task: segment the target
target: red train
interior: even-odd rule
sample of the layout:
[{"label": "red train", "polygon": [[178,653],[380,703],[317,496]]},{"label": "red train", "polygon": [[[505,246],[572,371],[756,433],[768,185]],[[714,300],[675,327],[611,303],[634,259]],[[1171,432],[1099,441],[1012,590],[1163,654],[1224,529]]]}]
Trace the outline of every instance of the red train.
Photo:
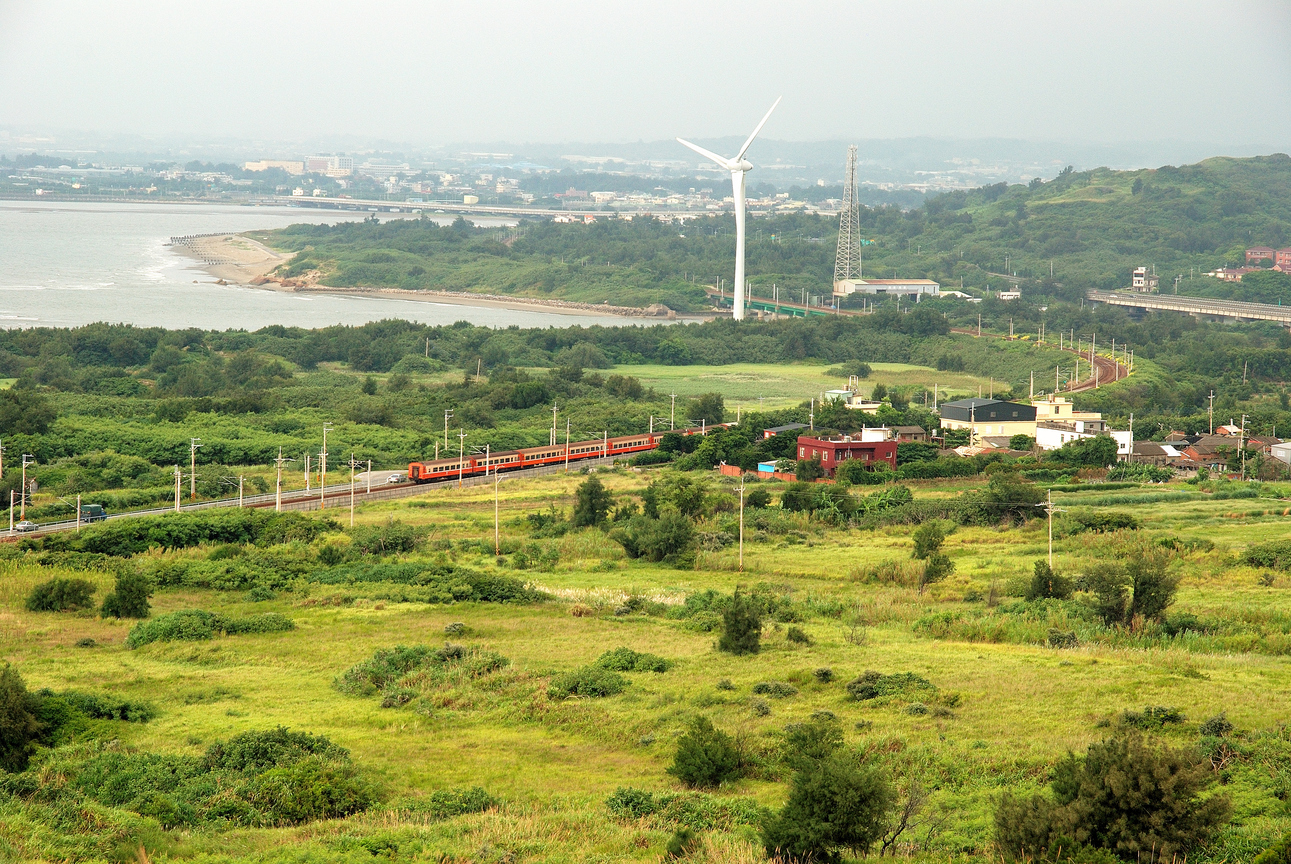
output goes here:
[{"label": "red train", "polygon": [[[502,472],[545,465],[575,463],[581,460],[606,457],[625,456],[656,449],[666,431],[654,432],[553,445],[534,447],[517,450],[492,452],[487,458],[482,453],[468,454],[461,459],[454,457],[408,464],[408,479],[415,482],[428,482],[489,473]],[[674,430],[683,435],[705,434],[708,429],[724,428],[727,424],[701,429]]]}]

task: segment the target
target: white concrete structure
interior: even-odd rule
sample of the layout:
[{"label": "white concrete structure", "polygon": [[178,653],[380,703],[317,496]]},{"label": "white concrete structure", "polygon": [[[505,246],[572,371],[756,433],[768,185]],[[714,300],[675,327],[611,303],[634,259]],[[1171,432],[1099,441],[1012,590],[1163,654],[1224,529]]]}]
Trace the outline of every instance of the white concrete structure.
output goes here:
[{"label": "white concrete structure", "polygon": [[1042,450],[1057,450],[1065,444],[1076,440],[1096,437],[1098,435],[1109,435],[1117,442],[1117,459],[1124,459],[1129,456],[1132,443],[1132,433],[1127,430],[1103,430],[1097,431],[1084,429],[1085,425],[1081,420],[1073,423],[1036,423],[1035,438],[1037,447]]},{"label": "white concrete structure", "polygon": [[837,297],[845,297],[855,293],[861,293],[873,295],[923,295],[938,296],[940,291],[939,283],[926,279],[856,279],[842,279],[834,284],[833,294]]},{"label": "white concrete structure", "polygon": [[736,227],[736,260],[735,265],[733,318],[737,320],[744,320],[745,283],[744,272],[746,223],[745,192],[745,176],[754,166],[744,159],[745,154],[779,103],[779,97],[743,145],[734,158],[727,159],[687,141],[677,138],[678,142],[717,164],[730,172],[732,181]]}]

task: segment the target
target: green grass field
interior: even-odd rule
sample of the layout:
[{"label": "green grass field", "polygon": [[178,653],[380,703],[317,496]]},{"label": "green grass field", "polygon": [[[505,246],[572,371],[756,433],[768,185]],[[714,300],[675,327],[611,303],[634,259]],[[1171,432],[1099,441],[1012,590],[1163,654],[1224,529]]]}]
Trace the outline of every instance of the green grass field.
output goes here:
[{"label": "green grass field", "polygon": [[[729,409],[739,406],[752,411],[760,407],[768,409],[794,406],[813,397],[818,399],[823,391],[846,387],[847,378],[826,374],[831,367],[820,365],[778,365],[749,363],[717,366],[626,365],[614,367],[615,373],[637,377],[645,386],[664,392],[690,397],[707,392],[722,392]],[[873,373],[861,383],[861,391],[868,394],[877,385],[932,389],[935,383],[939,394],[948,393],[952,398],[977,393],[978,387],[989,388],[990,380],[962,373],[940,372],[928,367],[897,363],[871,363]]]},{"label": "green grass field", "polygon": [[[362,815],[294,827],[175,830],[146,849],[150,860],[293,862],[375,860],[418,861],[656,861],[675,825],[660,817],[614,818],[604,798],[622,785],[664,793],[682,788],[665,771],[688,719],[700,712],[741,738],[764,764],[757,775],[712,792],[718,804],[737,798],[774,808],[784,802],[788,775],[777,760],[785,727],[823,709],[839,717],[848,745],[869,752],[899,784],[916,777],[932,790],[926,816],[900,853],[920,861],[990,861],[993,806],[1003,792],[1037,789],[1056,760],[1106,736],[1122,712],[1152,704],[1179,707],[1188,722],[1160,733],[1177,746],[1195,742],[1197,723],[1222,711],[1251,742],[1285,738],[1291,679],[1281,641],[1291,628],[1287,576],[1268,578],[1235,560],[1248,544],[1287,536],[1286,506],[1270,488],[1262,499],[1129,504],[1145,536],[1210,540],[1215,548],[1181,555],[1172,566],[1183,578],[1175,611],[1248,624],[1249,644],[1141,638],[1134,633],[1083,639],[1081,647],[1056,651],[1039,639],[1019,639],[1010,591],[1047,549],[1044,522],[1020,528],[958,528],[945,543],[956,573],[925,592],[873,575],[880,564],[909,561],[911,528],[893,527],[870,532],[833,528],[796,516],[776,530],[759,528],[747,513],[744,573],[738,571],[736,547],[701,552],[691,570],[632,561],[602,531],[587,529],[549,540],[531,538],[522,516],[554,504],[568,508],[580,475],[502,481],[498,501],[503,545],[542,547],[556,553],[547,570],[511,570],[470,540],[493,541],[492,489],[436,490],[416,498],[360,507],[358,520],[369,526],[395,519],[429,529],[427,546],[408,560],[440,560],[528,578],[552,599],[527,605],[413,603],[383,598],[379,585],[323,586],[300,579],[274,600],[253,602],[242,592],[168,588],[153,596],[154,614],[195,607],[235,615],[274,611],[295,619],[296,631],[124,648],[128,625],[82,613],[27,613],[21,602],[34,584],[58,574],[90,578],[102,593],[112,585],[109,574],[9,561],[0,566],[0,649],[34,687],[96,691],[154,702],[161,714],[149,723],[109,724],[123,745],[153,752],[196,755],[237,733],[281,725],[322,735],[351,750],[355,763],[382,791],[382,803]],[[379,649],[401,644],[441,645],[454,621],[468,628],[452,640],[502,653],[511,665],[488,679],[442,683],[402,708],[380,708],[380,698],[342,695],[332,679]],[[767,622],[760,654],[737,658],[714,650],[716,635],[664,616],[624,610],[630,596],[677,605],[691,592],[762,583],[790,599],[811,644],[789,642],[785,625]],[[1229,771],[1224,789],[1235,800],[1235,820],[1197,862],[1244,861],[1291,825],[1279,791],[1291,776],[1291,760],[1250,742],[1248,752],[1265,754]],[[0,800],[0,861],[139,860],[129,843],[98,841],[90,823],[57,829],[81,837],[75,854],[58,857],[34,812]],[[665,674],[634,673],[624,694],[602,699],[549,700],[545,682],[621,645],[676,661]],[[911,714],[902,700],[853,701],[843,685],[866,669],[918,673],[937,687],[928,714]],[[713,817],[694,861],[764,861],[753,825]],[[429,820],[405,806],[437,790],[481,785],[500,803],[484,813]],[[1117,535],[1079,535],[1055,541],[1056,568],[1070,573],[1117,553]],[[920,622],[938,613],[969,613],[991,623],[975,638],[933,638]],[[620,498],[638,493],[648,476],[620,469],[599,474]],[[916,484],[915,495],[962,494],[982,481]],[[753,684],[788,681],[798,693],[781,699],[754,696]],[[210,547],[144,558],[205,559]],[[1065,509],[1097,495],[1092,491],[1061,495]],[[778,383],[812,380],[791,367]],[[813,671],[832,668],[835,680],[821,684]],[[653,386],[669,383],[663,366]],[[74,647],[88,636],[98,647]]]}]

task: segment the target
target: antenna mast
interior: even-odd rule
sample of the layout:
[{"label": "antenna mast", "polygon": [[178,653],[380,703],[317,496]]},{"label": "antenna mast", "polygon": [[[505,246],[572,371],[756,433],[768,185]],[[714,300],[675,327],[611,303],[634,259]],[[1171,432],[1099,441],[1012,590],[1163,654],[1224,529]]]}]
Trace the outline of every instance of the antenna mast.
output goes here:
[{"label": "antenna mast", "polygon": [[842,280],[862,278],[861,251],[862,247],[859,224],[859,208],[857,199],[856,182],[857,145],[849,145],[848,154],[835,265],[834,284],[836,288]]}]

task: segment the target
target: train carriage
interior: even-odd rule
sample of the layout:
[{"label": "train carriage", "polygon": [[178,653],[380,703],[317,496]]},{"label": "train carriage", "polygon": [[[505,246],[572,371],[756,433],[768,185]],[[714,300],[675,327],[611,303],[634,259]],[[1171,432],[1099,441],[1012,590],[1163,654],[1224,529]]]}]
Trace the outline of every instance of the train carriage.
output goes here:
[{"label": "train carriage", "polygon": [[[468,454],[461,457],[409,463],[408,480],[420,483],[455,479],[462,477],[509,471],[546,465],[572,463],[584,460],[634,454],[655,449],[667,432],[644,433],[491,453],[486,459],[485,454]],[[684,435],[703,434],[714,428],[725,428],[726,424],[701,429],[674,430]]]}]

